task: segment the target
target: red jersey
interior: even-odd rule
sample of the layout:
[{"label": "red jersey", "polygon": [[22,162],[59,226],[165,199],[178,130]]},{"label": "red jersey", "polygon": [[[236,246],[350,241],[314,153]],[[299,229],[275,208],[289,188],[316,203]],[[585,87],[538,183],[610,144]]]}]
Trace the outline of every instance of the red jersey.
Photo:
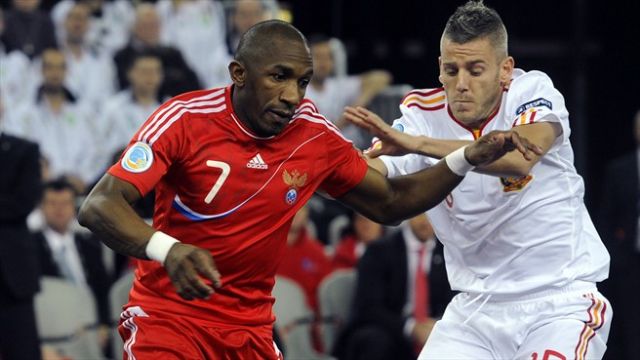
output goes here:
[{"label": "red jersey", "polygon": [[315,106],[308,100],[302,101],[291,121],[280,134],[265,138],[254,135],[234,114],[231,99],[232,87],[186,93],[170,100],[153,113],[132,139],[120,162],[110,168],[109,173],[134,185],[143,196],[155,187],[156,199],[153,226],[185,243],[204,248],[210,251],[221,274],[223,285],[207,300],[186,301],[180,298],[161,264],[154,261],[139,261],[129,306],[140,306],[147,310],[159,310],[219,324],[265,325],[273,322],[271,290],[293,216],[318,188],[337,198],[362,181],[367,169],[366,162],[332,124],[316,112]]}]

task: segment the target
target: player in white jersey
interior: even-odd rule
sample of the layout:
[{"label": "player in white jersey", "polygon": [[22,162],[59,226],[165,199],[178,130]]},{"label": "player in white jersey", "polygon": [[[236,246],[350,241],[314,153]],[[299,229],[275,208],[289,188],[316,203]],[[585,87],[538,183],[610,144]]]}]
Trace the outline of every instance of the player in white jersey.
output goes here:
[{"label": "player in white jersey", "polygon": [[527,72],[514,68],[514,61],[507,53],[507,34],[499,15],[481,2],[471,1],[457,9],[448,22],[441,41],[440,78],[443,88],[413,91],[406,96],[400,107],[402,115],[391,128],[374,114],[362,108],[348,108],[346,114],[348,119],[373,131],[382,140],[371,148],[370,156],[410,154],[400,157],[385,156],[371,160],[371,165],[391,177],[433,166],[440,158],[472,141],[487,131],[513,129],[542,147],[545,154],[529,162],[510,156],[468,174],[448,198],[428,212],[437,234],[444,245],[448,276],[453,289],[463,292],[452,300],[443,317],[436,325],[418,359],[601,359],[605,351],[612,313],[610,303],[597,291],[595,283],[608,277],[609,256],[593,225],[583,201],[584,185],[573,164],[568,113],[562,96],[547,75],[539,71]]}]

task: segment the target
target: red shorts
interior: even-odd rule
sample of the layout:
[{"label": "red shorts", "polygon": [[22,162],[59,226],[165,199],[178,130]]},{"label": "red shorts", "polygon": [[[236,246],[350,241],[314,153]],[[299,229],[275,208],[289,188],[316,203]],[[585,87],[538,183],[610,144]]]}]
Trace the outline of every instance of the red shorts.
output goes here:
[{"label": "red shorts", "polygon": [[118,330],[124,342],[123,360],[156,360],[175,359],[240,360],[261,359],[284,360],[283,356],[273,341],[271,326],[258,327],[228,326],[217,326],[205,324],[185,318],[165,313],[157,313],[147,314],[138,306],[128,308],[122,313]]}]

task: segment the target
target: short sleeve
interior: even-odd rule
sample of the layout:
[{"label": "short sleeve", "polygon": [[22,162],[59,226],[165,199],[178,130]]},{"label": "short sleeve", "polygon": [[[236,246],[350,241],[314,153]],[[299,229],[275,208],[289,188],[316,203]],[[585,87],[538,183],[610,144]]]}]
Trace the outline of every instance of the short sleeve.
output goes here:
[{"label": "short sleeve", "polygon": [[[429,161],[430,158],[415,154],[408,154],[404,156],[380,156],[387,169],[388,177],[393,177],[410,174],[421,170],[431,165]],[[402,116],[394,121],[392,127],[397,130],[414,136],[425,135],[429,133],[427,122],[423,121],[419,122],[420,116],[413,108],[401,104],[400,109]],[[378,139],[374,138],[372,147]]]},{"label": "short sleeve", "polygon": [[368,170],[368,166],[366,161],[359,151],[354,148],[352,143],[343,138],[342,136],[331,132],[329,134],[330,138],[327,145],[328,162],[327,167],[330,172],[321,185],[321,188],[334,198],[340,197],[361,182]]},{"label": "short sleeve", "polygon": [[184,125],[188,112],[177,118],[169,116],[173,111],[172,100],[163,105],[150,116],[131,139],[119,161],[109,169],[108,173],[135,186],[142,196],[150,192],[165,174],[173,163],[179,160],[185,134]]},{"label": "short sleeve", "polygon": [[511,123],[511,127],[543,122],[554,122],[559,123],[562,127],[563,132],[561,142],[568,139],[570,134],[570,129],[568,117],[568,113],[563,96],[554,86],[550,78],[545,74],[539,71],[530,71],[514,79],[509,90],[509,101],[507,104],[508,118]]}]

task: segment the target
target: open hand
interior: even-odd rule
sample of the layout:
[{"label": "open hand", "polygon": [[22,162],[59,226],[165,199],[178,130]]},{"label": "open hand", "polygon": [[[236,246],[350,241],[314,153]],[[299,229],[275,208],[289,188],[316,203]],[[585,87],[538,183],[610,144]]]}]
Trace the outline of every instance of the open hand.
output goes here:
[{"label": "open hand", "polygon": [[401,156],[410,153],[416,152],[418,145],[416,137],[406,134],[395,129],[388,124],[376,114],[362,107],[352,108],[354,107],[346,107],[343,115],[346,120],[368,131],[378,139],[366,153],[371,159],[382,155]]},{"label": "open hand", "polygon": [[177,243],[171,247],[164,264],[168,274],[179,295],[186,300],[192,300],[197,298],[206,299],[210,297],[214,292],[214,288],[221,288],[221,276],[209,251],[192,245]]},{"label": "open hand", "polygon": [[516,132],[512,130],[506,131],[493,131],[481,137],[471,144],[465,150],[465,157],[472,165],[477,166],[486,165],[500,158],[509,152],[516,150],[523,154],[525,159],[530,160],[534,159],[534,154],[540,156],[544,154],[542,148],[530,142],[526,138],[521,136]]}]

